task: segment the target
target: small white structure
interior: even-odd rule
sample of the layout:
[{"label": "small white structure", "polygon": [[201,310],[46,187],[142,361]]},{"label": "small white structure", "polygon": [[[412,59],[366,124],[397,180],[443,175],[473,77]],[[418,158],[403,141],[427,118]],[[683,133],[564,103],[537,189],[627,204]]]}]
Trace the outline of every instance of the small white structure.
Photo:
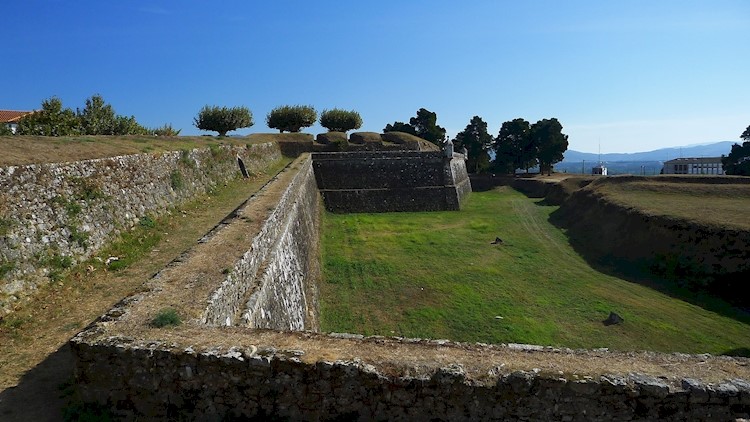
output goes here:
[{"label": "small white structure", "polygon": [[706,158],[681,158],[665,161],[662,173],[665,174],[681,174],[704,175],[724,175],[725,173],[721,161],[721,157],[708,157]]},{"label": "small white structure", "polygon": [[592,168],[592,175],[601,175],[606,176],[608,173],[607,167],[603,166],[603,164],[600,164]]}]

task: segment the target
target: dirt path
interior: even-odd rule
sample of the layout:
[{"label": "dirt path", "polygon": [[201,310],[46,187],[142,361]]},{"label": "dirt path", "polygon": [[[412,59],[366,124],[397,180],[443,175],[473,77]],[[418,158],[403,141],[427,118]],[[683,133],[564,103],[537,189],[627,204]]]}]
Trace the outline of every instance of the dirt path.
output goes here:
[{"label": "dirt path", "polygon": [[199,238],[261,187],[290,161],[284,160],[253,179],[236,181],[215,192],[213,196],[204,195],[177,209],[168,220],[160,242],[137,264],[118,272],[74,270],[65,280],[42,288],[29,300],[17,308],[0,326],[0,421],[32,421],[61,420],[63,409],[71,398],[69,384],[72,378],[72,359],[67,341],[90,322],[111,308],[115,303],[135,290],[155,273],[195,243]]}]

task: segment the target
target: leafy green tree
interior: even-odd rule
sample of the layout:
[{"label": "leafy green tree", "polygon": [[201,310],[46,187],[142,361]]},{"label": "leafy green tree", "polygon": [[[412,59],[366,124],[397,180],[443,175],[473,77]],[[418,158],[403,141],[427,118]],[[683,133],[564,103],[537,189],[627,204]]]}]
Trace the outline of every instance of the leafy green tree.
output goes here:
[{"label": "leafy green tree", "polygon": [[521,117],[510,121],[503,122],[497,137],[493,141],[492,148],[495,152],[495,159],[492,164],[493,168],[497,171],[512,173],[517,169],[525,169],[526,171],[537,164],[536,156],[537,152],[530,136],[530,123]]},{"label": "leafy green tree", "polygon": [[457,134],[454,143],[456,151],[460,152],[465,147],[468,153],[467,170],[470,173],[478,173],[487,170],[489,166],[489,156],[487,152],[491,146],[493,138],[487,131],[487,123],[482,120],[480,116],[474,116],[464,130]]},{"label": "leafy green tree", "polygon": [[69,108],[63,108],[62,101],[57,97],[52,97],[42,102],[42,109],[21,118],[18,123],[17,134],[24,135],[59,136],[64,136],[75,135],[79,133],[79,124],[76,114]]},{"label": "leafy green tree", "polygon": [[116,116],[113,107],[105,102],[101,95],[96,94],[86,100],[84,109],[77,112],[81,133],[88,135],[114,135],[116,127]]},{"label": "leafy green tree", "polygon": [[408,124],[397,121],[393,125],[389,124],[384,128],[384,133],[387,132],[397,131],[412,134],[428,141],[442,147],[445,142],[445,138],[446,130],[440,126],[436,124],[437,118],[437,114],[424,108],[420,108],[417,112],[416,116],[411,118]]},{"label": "leafy green tree", "polygon": [[335,108],[331,110],[325,110],[321,113],[320,120],[321,126],[327,129],[331,132],[346,132],[350,130],[359,129],[363,123],[360,114],[353,110],[349,111]]},{"label": "leafy green tree", "polygon": [[266,120],[268,127],[274,129],[278,129],[281,134],[285,131],[292,132],[299,132],[304,127],[312,126],[317,121],[317,111],[311,106],[296,105],[294,106],[283,106],[277,107],[267,114]]},{"label": "leafy green tree", "polygon": [[538,160],[541,173],[551,174],[552,168],[555,163],[562,161],[564,152],[568,149],[568,135],[562,134],[562,126],[555,117],[550,119],[542,119],[531,126],[530,131],[530,136],[532,140],[532,144],[536,146]]},{"label": "leafy green tree", "polygon": [[208,131],[217,131],[221,137],[226,136],[227,132],[236,130],[242,128],[253,126],[253,117],[251,111],[246,107],[242,106],[229,108],[225,107],[211,106],[206,105],[199,111],[198,116],[194,118],[194,124],[198,129]]},{"label": "leafy green tree", "polygon": [[397,121],[392,124],[387,124],[385,128],[383,129],[383,133],[392,132],[402,132],[411,134],[416,136],[416,130],[414,127],[407,123]]},{"label": "leafy green tree", "polygon": [[117,115],[115,118],[113,133],[115,135],[150,135],[154,132],[141,125],[137,122],[134,116],[129,116]]},{"label": "leafy green tree", "polygon": [[13,133],[11,129],[8,125],[1,123],[0,124],[0,136],[9,136],[13,135]]},{"label": "leafy green tree", "polygon": [[750,176],[750,126],[739,136],[745,141],[742,145],[736,144],[732,145],[730,154],[721,158],[723,168],[726,173],[730,175],[739,175]]},{"label": "leafy green tree", "polygon": [[424,108],[420,108],[417,112],[417,116],[410,119],[410,125],[415,128],[416,135],[430,142],[442,147],[445,141],[446,130],[440,126],[436,124],[437,117],[436,113],[430,111]]}]

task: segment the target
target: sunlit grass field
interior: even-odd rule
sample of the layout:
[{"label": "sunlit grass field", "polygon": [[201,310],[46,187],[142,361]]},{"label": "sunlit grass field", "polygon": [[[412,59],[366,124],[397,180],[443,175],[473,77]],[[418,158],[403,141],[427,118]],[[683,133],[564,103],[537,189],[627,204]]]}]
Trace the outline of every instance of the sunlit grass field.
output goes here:
[{"label": "sunlit grass field", "polygon": [[[750,348],[750,319],[726,306],[722,316],[635,283],[599,272],[587,264],[569,245],[564,232],[548,222],[548,217],[557,207],[544,205],[507,187],[487,192],[473,192],[464,210],[457,212],[362,214],[323,214],[322,248],[324,271],[321,304],[322,331],[327,331],[427,338],[445,338],[460,341],[496,343],[525,343],[580,348],[606,347],[619,350],[647,350],[718,354]],[[606,326],[602,323],[612,310],[625,319],[622,325]],[[498,236],[504,241],[496,246],[490,243]]]}]

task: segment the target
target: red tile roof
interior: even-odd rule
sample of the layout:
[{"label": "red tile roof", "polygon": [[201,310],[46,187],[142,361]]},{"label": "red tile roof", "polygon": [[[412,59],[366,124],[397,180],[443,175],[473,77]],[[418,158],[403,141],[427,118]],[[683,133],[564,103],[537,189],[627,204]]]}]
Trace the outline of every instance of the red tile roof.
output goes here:
[{"label": "red tile roof", "polygon": [[29,114],[34,112],[32,111],[22,111],[4,110],[0,110],[0,123],[6,123],[17,122],[22,116]]}]

